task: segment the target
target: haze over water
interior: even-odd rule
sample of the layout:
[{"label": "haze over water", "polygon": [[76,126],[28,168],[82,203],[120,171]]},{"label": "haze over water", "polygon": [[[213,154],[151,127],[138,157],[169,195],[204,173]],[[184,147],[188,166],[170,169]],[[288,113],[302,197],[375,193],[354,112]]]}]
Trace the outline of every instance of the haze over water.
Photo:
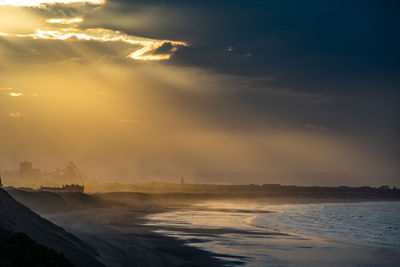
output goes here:
[{"label": "haze over water", "polygon": [[[398,1],[331,1],[211,1],[63,0],[1,0],[0,5],[0,136],[0,170],[15,170],[18,163],[25,158],[41,170],[51,170],[72,161],[94,179],[118,182],[133,182],[146,180],[140,175],[133,177],[128,173],[146,173],[146,179],[165,179],[152,173],[194,173],[198,183],[275,183],[301,185],[400,186],[398,129],[399,69]],[[198,173],[246,174],[203,177]]]}]

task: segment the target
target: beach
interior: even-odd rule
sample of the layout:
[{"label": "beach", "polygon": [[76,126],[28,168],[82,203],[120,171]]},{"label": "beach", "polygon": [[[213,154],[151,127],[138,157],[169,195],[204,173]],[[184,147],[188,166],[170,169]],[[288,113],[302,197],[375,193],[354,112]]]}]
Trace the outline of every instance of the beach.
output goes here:
[{"label": "beach", "polygon": [[[127,204],[119,207],[97,208],[68,212],[43,214],[43,216],[85,241],[95,248],[99,255],[98,259],[107,266],[338,266],[397,266],[400,261],[399,246],[395,242],[391,246],[379,244],[375,245],[373,239],[366,243],[358,240],[353,236],[349,238],[325,234],[323,227],[319,232],[312,229],[307,232],[300,231],[301,222],[291,218],[286,222],[282,219],[276,219],[271,226],[261,224],[257,219],[263,217],[283,215],[282,209],[290,210],[315,209],[321,205],[332,207],[336,205],[371,205],[364,203],[297,204],[281,204],[275,203],[268,205],[264,202],[227,201],[218,202],[203,201],[182,205],[172,202],[168,204],[146,203]],[[398,233],[399,229],[392,229],[394,234]],[[355,233],[358,229],[349,229]],[[304,225],[311,225],[307,221]]]},{"label": "beach", "polygon": [[[217,254],[227,254],[243,257],[239,264],[247,266],[398,266],[400,246],[399,224],[397,218],[400,206],[399,202],[328,203],[314,204],[278,204],[268,205],[262,201],[257,202],[228,201],[219,203],[213,202],[204,202],[197,205],[201,209],[150,215],[148,224],[162,227],[156,232],[190,241],[195,238],[193,246],[211,251]],[[210,207],[209,211],[204,210],[206,206]],[[260,210],[263,206],[264,212]]]},{"label": "beach", "polygon": [[59,214],[43,215],[48,219],[72,233],[92,246],[99,255],[98,260],[107,266],[214,266],[224,266],[223,261],[213,257],[212,253],[193,247],[185,245],[187,242],[171,237],[153,232],[155,228],[144,225],[146,221],[144,218],[145,212],[134,210],[130,208],[99,208],[87,210],[70,212]]}]

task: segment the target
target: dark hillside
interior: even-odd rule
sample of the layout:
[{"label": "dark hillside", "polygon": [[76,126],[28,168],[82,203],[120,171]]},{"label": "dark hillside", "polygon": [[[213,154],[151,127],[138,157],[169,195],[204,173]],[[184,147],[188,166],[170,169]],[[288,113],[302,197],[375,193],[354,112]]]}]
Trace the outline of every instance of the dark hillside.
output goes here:
[{"label": "dark hillside", "polygon": [[66,232],[63,228],[59,227],[38,215],[11,197],[7,192],[0,188],[0,229],[6,232],[15,233],[24,233],[30,238],[34,240],[39,244],[54,250],[59,253],[63,253],[67,259],[68,259],[77,266],[103,266],[95,259],[96,253],[90,246],[73,235]]},{"label": "dark hillside", "polygon": [[30,238],[26,234],[20,233],[5,233],[5,231],[1,231],[0,238],[0,266],[5,267],[30,266],[31,267],[71,267],[75,266],[62,254],[38,244],[38,243]]}]

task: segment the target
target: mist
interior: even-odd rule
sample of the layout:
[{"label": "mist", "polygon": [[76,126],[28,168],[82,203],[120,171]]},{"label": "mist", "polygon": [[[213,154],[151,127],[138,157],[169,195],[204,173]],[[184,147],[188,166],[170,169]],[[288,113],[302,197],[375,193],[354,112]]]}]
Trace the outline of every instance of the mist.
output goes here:
[{"label": "mist", "polygon": [[[196,38],[192,38],[182,29],[170,33],[170,28],[163,28],[157,20],[148,21],[159,12],[159,8],[141,7],[142,14],[129,19],[124,14],[116,18],[121,3],[110,1],[103,6],[57,5],[45,8],[25,7],[1,7],[3,23],[0,27],[0,89],[0,161],[2,170],[18,169],[18,163],[25,158],[42,170],[53,170],[72,161],[93,180],[130,183],[157,180],[177,181],[185,172],[196,183],[243,183],[245,176],[248,183],[264,183],[338,185],[390,184],[398,186],[397,120],[390,102],[391,90],[379,98],[369,91],[345,96],[327,85],[319,90],[303,90],[305,78],[279,84],[281,77],[276,70],[261,74],[262,66],[253,61],[253,75],[248,74],[252,58],[261,56],[234,45],[221,47],[219,56],[225,55],[238,69],[223,68],[223,66],[207,66],[195,59],[191,63],[182,59],[204,53],[204,28]],[[122,41],[104,41],[107,34],[126,34],[135,40],[171,40],[184,43],[188,47],[167,45],[150,52],[149,56],[167,55],[170,60],[134,60],[128,56],[142,47],[142,43],[133,44]],[[83,40],[78,37],[56,39],[53,35],[30,37],[35,30],[72,31],[88,34],[87,28],[107,28],[102,38]],[[69,26],[48,24],[45,20],[61,17],[82,17],[83,22]],[[166,12],[177,12],[178,21],[185,18],[180,9],[165,8]],[[388,103],[380,111],[370,115],[371,107]],[[221,173],[202,178],[201,173]],[[241,74],[239,65],[246,69]],[[209,39],[206,46],[214,44]],[[136,25],[129,31],[129,25]]]}]

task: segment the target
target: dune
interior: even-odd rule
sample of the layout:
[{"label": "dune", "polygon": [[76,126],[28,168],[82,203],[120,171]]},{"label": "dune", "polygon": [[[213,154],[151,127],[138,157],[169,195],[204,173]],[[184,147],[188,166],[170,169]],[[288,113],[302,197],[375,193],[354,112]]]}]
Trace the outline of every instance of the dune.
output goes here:
[{"label": "dune", "polygon": [[0,228],[3,232],[16,233],[22,233],[35,241],[39,244],[58,252],[64,254],[67,259],[77,266],[83,266],[87,267],[94,266],[104,266],[94,258],[97,255],[95,250],[89,245],[73,235],[67,232],[62,228],[41,217],[25,206],[16,201],[12,196],[4,190],[0,188]]}]

